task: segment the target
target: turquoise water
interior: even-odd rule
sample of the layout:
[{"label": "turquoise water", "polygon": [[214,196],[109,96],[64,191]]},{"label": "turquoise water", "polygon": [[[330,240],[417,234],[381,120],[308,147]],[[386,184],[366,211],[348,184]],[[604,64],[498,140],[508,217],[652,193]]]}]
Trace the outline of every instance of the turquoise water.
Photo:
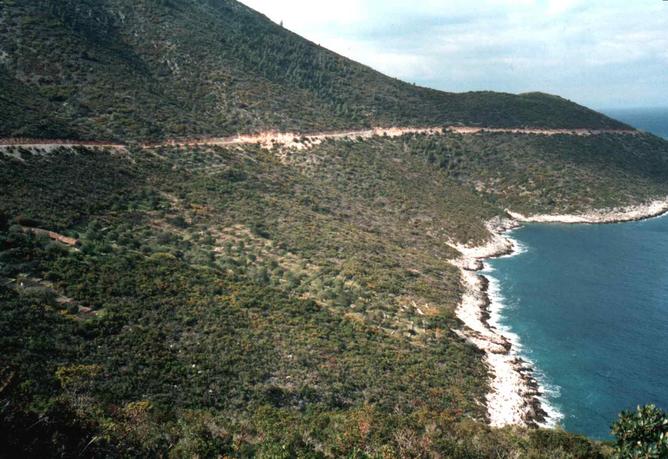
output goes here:
[{"label": "turquoise water", "polygon": [[519,255],[489,261],[489,276],[493,278],[491,293],[498,289],[498,298],[505,306],[501,313],[500,323],[519,337],[522,354],[535,364],[542,382],[548,388],[547,401],[564,415],[561,423],[567,430],[601,438],[609,437],[609,427],[620,410],[651,402],[668,410],[668,216],[639,222],[603,225],[551,225],[531,224],[513,232],[512,237],[520,242],[524,249]]}]

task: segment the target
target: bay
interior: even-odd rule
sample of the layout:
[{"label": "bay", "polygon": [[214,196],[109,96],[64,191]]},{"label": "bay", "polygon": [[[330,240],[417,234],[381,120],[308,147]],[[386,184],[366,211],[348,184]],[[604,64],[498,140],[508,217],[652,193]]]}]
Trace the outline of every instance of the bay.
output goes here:
[{"label": "bay", "polygon": [[556,225],[530,224],[513,232],[512,236],[525,249],[516,256],[489,260],[486,275],[492,279],[497,296],[494,300],[504,304],[499,323],[518,337],[522,355],[533,362],[547,391],[546,401],[562,414],[561,423],[567,430],[608,439],[610,426],[622,409],[634,409],[637,404],[653,403],[668,410],[668,216],[639,222],[601,225]]}]

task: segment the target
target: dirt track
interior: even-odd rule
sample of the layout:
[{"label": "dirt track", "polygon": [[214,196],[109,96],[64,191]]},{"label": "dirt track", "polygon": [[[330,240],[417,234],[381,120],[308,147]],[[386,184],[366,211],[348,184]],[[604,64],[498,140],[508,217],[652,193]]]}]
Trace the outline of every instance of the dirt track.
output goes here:
[{"label": "dirt track", "polygon": [[74,247],[78,244],[78,239],[65,236],[55,232],[39,228],[22,226],[22,230],[25,232],[31,232],[37,235],[46,235],[51,239],[62,243],[66,245]]},{"label": "dirt track", "polygon": [[[396,137],[406,134],[414,133],[427,134],[438,134],[449,132],[465,135],[472,135],[485,132],[492,133],[510,133],[515,134],[588,136],[609,133],[636,135],[639,131],[629,130],[552,129],[530,128],[487,128],[467,126],[452,126],[447,128],[439,127],[402,127],[374,128],[362,130],[320,132],[307,134],[301,133],[268,131],[255,134],[251,134],[228,137],[214,137],[198,139],[173,139],[158,143],[144,144],[142,148],[151,149],[173,146],[195,146],[199,145],[224,146],[245,145],[254,144],[269,148],[276,146],[300,148],[301,149],[319,144],[326,140],[369,138],[376,136]],[[127,145],[102,142],[86,141],[18,138],[16,139],[0,139],[0,150],[15,146],[24,148],[47,149],[53,149],[61,147],[80,147],[124,149]]]},{"label": "dirt track", "polygon": [[414,133],[427,134],[441,134],[445,132],[450,132],[465,135],[471,135],[484,132],[547,135],[567,135],[586,136],[607,133],[630,134],[638,134],[636,130],[600,130],[578,129],[550,129],[528,128],[488,128],[464,126],[455,126],[447,128],[435,127],[403,127],[375,128],[363,130],[320,132],[309,134],[270,131],[254,134],[232,137],[172,140],[156,144],[145,144],[144,148],[157,148],[167,146],[194,146],[199,145],[228,146],[250,144],[257,144],[267,148],[275,146],[282,146],[304,148],[321,143],[326,140],[366,138],[377,136],[397,137],[406,134]]}]

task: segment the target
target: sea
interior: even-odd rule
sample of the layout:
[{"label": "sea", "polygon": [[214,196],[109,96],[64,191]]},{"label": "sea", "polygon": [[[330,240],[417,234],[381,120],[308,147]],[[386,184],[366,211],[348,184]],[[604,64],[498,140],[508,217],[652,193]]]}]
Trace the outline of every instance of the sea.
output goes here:
[{"label": "sea", "polygon": [[[511,233],[521,248],[516,255],[487,261],[484,273],[490,280],[490,296],[500,312],[494,319],[514,341],[521,356],[533,364],[544,391],[544,403],[556,422],[567,430],[600,439],[611,439],[610,428],[621,410],[631,410],[640,404],[652,403],[668,411],[668,216],[637,222],[597,225],[529,224]],[[607,113],[631,125],[668,138],[668,109],[611,111]]]},{"label": "sea", "polygon": [[635,108],[613,109],[603,109],[602,112],[611,117],[637,128],[654,134],[661,137],[668,139],[668,107],[660,108]]}]

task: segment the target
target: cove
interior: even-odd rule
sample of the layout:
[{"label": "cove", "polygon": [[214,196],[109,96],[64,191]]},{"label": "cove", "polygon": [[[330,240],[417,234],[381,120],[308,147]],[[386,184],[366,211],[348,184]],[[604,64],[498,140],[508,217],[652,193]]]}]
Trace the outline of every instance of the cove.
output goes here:
[{"label": "cove", "polygon": [[610,426],[622,409],[634,409],[637,404],[653,403],[668,410],[668,216],[636,222],[592,225],[528,224],[509,234],[522,248],[517,255],[488,260],[483,274],[489,279],[491,300],[504,305],[496,319],[503,332],[515,338],[521,356],[532,362],[545,392],[545,405],[561,414],[560,424],[567,430],[603,439],[609,438]]}]

